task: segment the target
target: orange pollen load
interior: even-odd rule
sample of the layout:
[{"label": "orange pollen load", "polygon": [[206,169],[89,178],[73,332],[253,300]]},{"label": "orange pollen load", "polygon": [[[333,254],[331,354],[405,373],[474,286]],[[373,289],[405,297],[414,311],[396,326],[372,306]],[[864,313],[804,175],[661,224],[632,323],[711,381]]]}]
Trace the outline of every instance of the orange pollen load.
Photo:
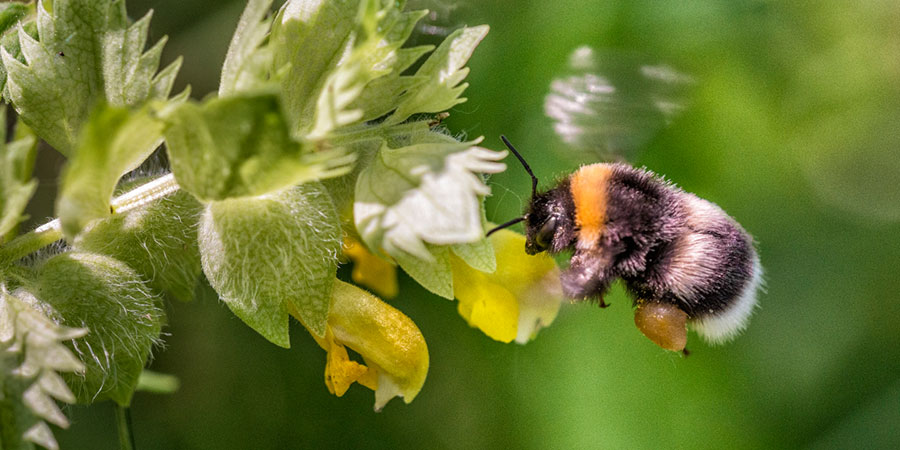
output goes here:
[{"label": "orange pollen load", "polygon": [[674,351],[681,351],[685,348],[687,337],[686,323],[688,314],[671,304],[656,302],[640,302],[636,311],[634,319],[637,327],[646,337],[664,349]]}]

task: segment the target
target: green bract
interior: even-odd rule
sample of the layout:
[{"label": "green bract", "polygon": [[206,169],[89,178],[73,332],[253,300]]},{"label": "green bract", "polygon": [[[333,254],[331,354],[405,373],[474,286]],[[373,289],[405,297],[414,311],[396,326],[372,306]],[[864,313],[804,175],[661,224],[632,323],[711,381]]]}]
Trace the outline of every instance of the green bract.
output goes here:
[{"label": "green bract", "polygon": [[475,142],[458,142],[442,135],[434,135],[445,142],[430,142],[398,148],[383,147],[370,166],[359,175],[356,190],[355,218],[358,231],[372,249],[383,249],[390,255],[399,249],[425,260],[430,260],[429,252],[424,248],[423,241],[435,244],[448,244],[479,241],[483,235],[479,196],[490,192],[477,172],[492,173],[504,170],[505,165],[496,161],[503,158],[506,154],[472,146]]},{"label": "green bract", "polygon": [[164,312],[157,305],[158,298],[139,275],[124,263],[110,257],[92,253],[68,252],[54,256],[42,264],[33,287],[27,289],[40,301],[52,307],[62,325],[89,329],[88,334],[83,338],[72,341],[72,347],[86,367],[83,376],[69,376],[68,381],[80,402],[89,403],[106,397],[124,405],[128,404],[141,371],[153,345],[158,342]]},{"label": "green bract", "polygon": [[264,94],[213,99],[201,105],[191,102],[180,105],[167,115],[169,126],[166,137],[172,169],[180,186],[204,201],[220,200],[233,197],[256,196],[283,189],[306,181],[315,180],[346,173],[354,157],[336,151],[314,152],[298,142],[292,140],[280,109],[277,96]]},{"label": "green bract", "polygon": [[115,215],[96,222],[73,242],[77,249],[111,256],[126,263],[148,281],[151,287],[182,301],[187,301],[193,298],[195,286],[201,270],[197,236],[197,228],[203,205],[186,192],[177,192],[141,208],[122,214]]},{"label": "green bract", "polygon": [[8,100],[12,102],[23,121],[33,128],[38,135],[63,154],[72,155],[78,143],[80,131],[96,101],[101,100],[115,106],[136,106],[150,98],[167,98],[180,64],[180,59],[157,73],[165,37],[145,52],[150,13],[134,23],[129,23],[124,1],[70,0],[53,0],[51,13],[44,2],[37,5],[37,39],[20,30],[18,36],[25,63],[16,60],[4,46],[1,59],[8,73],[7,86]]},{"label": "green bract", "polygon": [[268,79],[268,72],[272,64],[272,48],[262,45],[267,39],[272,20],[267,17],[273,0],[249,0],[232,38],[222,69],[218,94],[222,97],[244,91],[251,91],[266,86]]},{"label": "green bract", "polygon": [[311,182],[267,196],[230,199],[209,203],[201,221],[199,239],[203,270],[215,290],[234,313],[250,326],[272,342],[283,347],[289,347],[288,312],[296,309],[305,325],[318,335],[324,335],[332,288],[341,242],[341,232],[337,214],[329,196],[320,183]]},{"label": "green bract", "polygon": [[429,57],[416,73],[416,77],[424,81],[403,94],[397,109],[389,120],[396,122],[404,121],[411,115],[418,112],[438,112],[446,110],[466,100],[459,97],[469,84],[461,82],[468,73],[468,68],[463,67],[478,44],[490,30],[486,25],[458,30],[450,35]]},{"label": "green bract", "polygon": [[82,131],[77,149],[63,175],[57,206],[57,211],[66,237],[72,238],[91,220],[110,215],[110,200],[116,185],[122,175],[134,169],[144,161],[162,141],[162,123],[154,118],[146,108],[137,111],[100,105],[94,112]]},{"label": "green bract", "polygon": [[286,69],[281,81],[281,93],[293,135],[299,138],[306,136],[312,128],[317,114],[316,107],[329,77],[336,70],[347,45],[352,44],[356,27],[355,19],[359,11],[360,0],[312,0],[308,1],[288,1],[274,18],[270,38],[274,53],[273,70]]},{"label": "green bract", "polygon": [[53,399],[72,404],[77,400],[60,376],[60,372],[84,372],[84,366],[63,343],[83,336],[88,330],[58,325],[48,318],[46,310],[42,310],[40,305],[7,293],[4,286],[0,295],[0,421],[0,448],[31,448],[33,443],[48,448],[58,448],[57,443],[47,422],[63,428],[68,428],[68,421]]}]

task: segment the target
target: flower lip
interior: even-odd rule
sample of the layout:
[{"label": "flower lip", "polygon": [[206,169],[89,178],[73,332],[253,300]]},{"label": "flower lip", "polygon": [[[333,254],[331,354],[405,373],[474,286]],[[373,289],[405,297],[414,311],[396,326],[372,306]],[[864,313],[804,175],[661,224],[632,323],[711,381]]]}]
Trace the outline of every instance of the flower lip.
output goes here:
[{"label": "flower lip", "polygon": [[[369,293],[353,285],[335,279],[332,310],[329,315],[326,336],[322,338],[313,335],[317,343],[328,352],[325,375],[325,381],[329,391],[340,397],[356,381],[376,392],[375,410],[381,410],[388,401],[396,396],[403,397],[405,403],[410,403],[421,389],[425,381],[429,365],[429,354],[424,338],[412,320],[396,309]],[[363,357],[364,365],[349,359],[347,347]]]},{"label": "flower lip", "polygon": [[503,342],[525,343],[532,339],[542,327],[549,325],[555,319],[563,297],[559,277],[559,272],[554,260],[547,255],[524,257],[523,248],[530,254],[537,253],[521,234],[507,229],[500,229],[489,238],[497,259],[497,269],[492,273],[476,270],[457,257],[452,258],[454,282],[454,294],[458,301],[458,311],[471,326],[479,328],[491,338]]}]

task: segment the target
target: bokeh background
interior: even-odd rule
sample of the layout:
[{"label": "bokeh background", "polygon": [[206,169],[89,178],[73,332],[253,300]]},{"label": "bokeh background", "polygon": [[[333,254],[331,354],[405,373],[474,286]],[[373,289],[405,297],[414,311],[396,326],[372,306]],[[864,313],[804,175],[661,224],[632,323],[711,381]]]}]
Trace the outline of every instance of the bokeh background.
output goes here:
[{"label": "bokeh background", "polygon": [[[719,204],[755,236],[766,273],[767,290],[747,332],[730,344],[712,348],[690,334],[688,359],[662,351],[635,330],[627,297],[616,288],[605,311],[588,304],[565,304],[556,322],[526,346],[496,343],[460,319],[455,304],[431,295],[404,276],[395,304],[418,324],[429,344],[431,367],[425,388],[410,406],[395,399],[380,413],[372,412],[373,392],[356,385],[341,399],[330,395],[323,382],[324,354],[300,325],[293,328],[292,349],[279,349],[252,331],[209,294],[190,304],[170,304],[165,348],[157,351],[152,369],[179,376],[182,388],[173,395],[136,394],[132,411],[138,449],[454,448],[730,448],[900,448],[900,26],[900,4],[892,0],[785,2],[753,0],[663,2],[644,0],[501,1],[412,1],[435,11],[415,41],[437,42],[445,31],[464,24],[490,24],[491,32],[471,59],[467,102],[452,110],[446,124],[453,133],[486,137],[485,145],[500,149],[500,133],[515,142],[547,186],[576,168],[542,108],[551,80],[565,74],[568,54],[580,45],[664,61],[694,78],[683,112],[648,137],[631,162],[662,173],[685,189]],[[151,35],[169,37],[164,60],[185,56],[178,83],[191,85],[197,98],[215,90],[226,47],[244,4],[243,0],[128,0],[129,12],[135,18],[154,8]],[[69,407],[73,427],[57,433],[63,449],[117,449],[113,406]],[[490,178],[494,194],[488,201],[488,217],[498,222],[518,215],[527,202],[530,183],[513,159],[507,172]],[[44,149],[41,157],[42,197],[30,213],[38,219],[52,214],[53,178],[62,161]]]}]

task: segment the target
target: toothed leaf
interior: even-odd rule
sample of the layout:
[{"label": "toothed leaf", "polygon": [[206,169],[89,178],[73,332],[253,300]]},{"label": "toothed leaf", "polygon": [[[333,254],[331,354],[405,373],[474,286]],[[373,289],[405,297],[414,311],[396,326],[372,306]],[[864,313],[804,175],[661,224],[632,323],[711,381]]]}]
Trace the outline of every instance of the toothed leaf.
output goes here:
[{"label": "toothed leaf", "polygon": [[399,106],[392,116],[388,119],[390,123],[400,123],[416,113],[444,111],[464,101],[460,96],[469,84],[461,82],[468,75],[468,68],[464,67],[476,47],[489,31],[489,27],[484,25],[457,30],[445,39],[416,72],[416,76],[428,81],[411,89],[401,98]]},{"label": "toothed leaf", "polygon": [[341,246],[341,230],[337,213],[325,188],[319,182],[312,182],[261,197],[227,199],[209,203],[201,220],[199,238],[203,270],[211,285],[231,310],[249,326],[277,345],[289,348],[288,311],[296,311],[309,329],[320,336],[324,336],[334,278]]},{"label": "toothed leaf", "polygon": [[55,315],[55,311],[31,296],[22,297],[7,293],[4,287],[0,293],[0,442],[3,448],[34,448],[33,444],[38,444],[46,448],[59,448],[46,420],[61,428],[67,428],[69,423],[54,399],[68,403],[74,403],[74,396],[56,371],[83,371],[84,367],[64,344],[67,340],[83,336],[88,330],[68,328],[55,323],[48,315]]},{"label": "toothed leaf", "polygon": [[271,68],[273,55],[270,47],[263,44],[268,35],[273,20],[266,17],[269,13],[273,0],[250,0],[245,8],[231,41],[222,69],[218,94],[222,97],[241,92],[251,91],[255,89],[263,89],[269,81],[269,69]]},{"label": "toothed leaf", "polygon": [[278,12],[272,26],[271,39],[274,50],[273,68],[287,67],[286,72],[281,80],[281,91],[292,134],[297,137],[305,136],[313,124],[318,98],[330,73],[335,69],[351,39],[351,32],[356,28],[355,21],[359,8],[359,0],[311,0],[307,1],[288,1]]},{"label": "toothed leaf", "polygon": [[418,283],[436,295],[452,300],[454,298],[451,266],[449,250],[446,246],[426,245],[429,255],[429,259],[423,259],[401,250],[395,251],[392,255],[394,259],[403,270]]},{"label": "toothed leaf", "polygon": [[[19,29],[17,25],[21,24],[24,31],[34,37],[37,35],[37,29],[34,22],[35,10],[34,4],[6,3],[0,5],[0,47],[7,48],[11,56],[19,61],[24,62],[20,49],[18,35]],[[3,98],[8,101],[5,89],[7,78],[7,72],[5,67],[0,59],[0,90],[3,94]]]},{"label": "toothed leaf", "polygon": [[123,0],[53,0],[51,12],[43,1],[37,4],[37,39],[20,29],[18,36],[24,63],[14,58],[14,49],[4,44],[1,61],[8,72],[7,90],[9,97],[23,121],[33,128],[39,136],[66,156],[75,152],[81,127],[99,100],[119,107],[140,105],[149,98],[160,98],[168,94],[178,62],[166,70],[167,77],[155,78],[165,37],[146,50],[150,13],[130,24]]}]

